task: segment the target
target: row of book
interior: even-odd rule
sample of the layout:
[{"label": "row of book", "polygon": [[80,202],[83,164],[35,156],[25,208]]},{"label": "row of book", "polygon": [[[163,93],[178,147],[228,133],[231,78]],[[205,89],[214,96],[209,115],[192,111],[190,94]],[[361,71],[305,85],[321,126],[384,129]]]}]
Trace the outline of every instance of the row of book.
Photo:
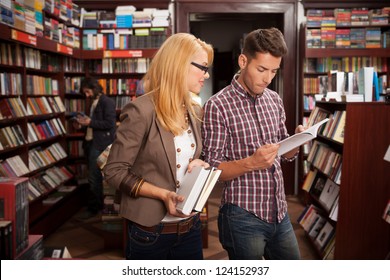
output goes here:
[{"label": "row of book", "polygon": [[[8,43],[0,42],[0,65],[7,65],[23,67],[48,71],[53,72],[61,72],[62,70],[66,72],[77,72],[84,73],[85,69],[85,61],[82,59],[78,59],[67,56],[63,57],[27,47],[23,47],[18,44],[12,44]],[[5,95],[4,90],[2,90],[0,94]],[[5,78],[1,78],[0,83],[6,83],[1,81]],[[3,74],[12,74],[10,73],[0,73]]]},{"label": "row of book", "polygon": [[92,60],[89,66],[90,73],[142,73],[140,74],[146,73],[149,67],[151,60],[150,58],[107,58],[100,60]]},{"label": "row of book", "polygon": [[116,105],[116,109],[121,109],[128,103],[132,101],[137,97],[135,96],[124,96],[118,95],[116,96],[110,96],[110,98],[114,99],[114,101]]},{"label": "row of book", "polygon": [[59,93],[58,84],[58,80],[47,77],[45,77],[34,75],[26,75],[26,91],[28,95],[58,95]]},{"label": "row of book", "polygon": [[0,64],[16,66],[23,66],[22,50],[22,46],[18,44],[12,44],[1,42],[0,43]]},{"label": "row of book", "polygon": [[[344,135],[346,115],[346,110],[337,110],[333,112],[328,112],[324,110],[314,106],[311,112],[309,117],[305,117],[303,120],[303,124],[306,126],[311,126],[316,123],[326,118],[330,118],[328,122],[318,130],[318,134],[322,136],[333,140],[340,143],[344,143]],[[308,151],[310,150],[305,150]]]},{"label": "row of book", "polygon": [[[81,32],[79,28],[71,26],[67,26],[67,24],[61,23],[56,19],[52,18],[45,17],[44,24],[43,37],[54,41],[64,45],[72,48],[79,49],[80,47],[80,38]],[[41,35],[37,33],[38,37]]]},{"label": "row of book", "polygon": [[8,73],[2,72],[4,73],[0,73],[0,95],[6,96],[15,95],[19,96],[22,95],[23,90],[22,89],[22,75],[17,73]]},{"label": "row of book", "polygon": [[338,110],[333,113],[330,113],[328,117],[330,119],[329,120],[319,133],[325,137],[326,137],[340,143],[343,143],[344,141],[345,122],[346,118],[346,112],[345,110],[339,111],[341,110]]},{"label": "row of book", "polygon": [[65,77],[65,93],[68,94],[81,94],[80,92],[80,88],[81,82],[84,77]]},{"label": "row of book", "polygon": [[67,153],[61,145],[57,142],[45,148],[39,147],[32,149],[28,151],[28,164],[29,166],[27,170],[33,171],[48,166],[57,162],[67,157]]},{"label": "row of book", "polygon": [[85,28],[114,28],[112,27],[121,28],[156,27],[166,27],[170,25],[170,14],[169,10],[165,9],[146,8],[138,12],[134,6],[117,6],[115,11],[86,11],[85,9],[81,9],[81,26]]},{"label": "row of book", "polygon": [[36,122],[27,122],[27,139],[24,134],[20,126],[20,125],[7,126],[0,128],[0,150],[3,150],[13,148],[30,143],[33,143],[42,140],[61,135],[65,135],[66,133],[65,127],[63,126],[62,121],[58,118],[53,118],[53,119]]},{"label": "row of book", "polygon": [[[106,30],[100,31],[92,29],[86,30],[83,31],[82,41],[84,50],[113,50],[136,49],[155,48],[159,48],[166,39],[168,35],[166,33],[166,28],[154,28],[150,31],[149,29],[137,29],[133,36],[133,30]],[[142,34],[141,31],[145,31]]]},{"label": "row of book", "polygon": [[304,63],[304,67],[303,71],[306,73],[327,73],[330,71],[335,70],[345,72],[354,72],[359,71],[362,67],[366,67],[370,66],[374,68],[376,72],[387,72],[387,59],[382,57],[328,57],[324,58],[305,58]]},{"label": "row of book", "polygon": [[0,162],[0,176],[9,177],[18,177],[23,176],[29,173],[30,171],[27,166],[19,155],[16,155],[9,157],[1,161]]},{"label": "row of book", "polygon": [[27,100],[27,115],[38,115],[56,113],[61,113],[65,112],[65,107],[60,97],[59,96],[49,97],[41,96],[43,97],[29,98]]},{"label": "row of book", "polygon": [[42,140],[48,139],[52,137],[63,135],[67,134],[66,133],[65,127],[63,126],[62,121],[58,118],[52,118],[52,119],[40,121],[41,122],[28,122],[27,125],[28,141],[29,143],[33,143]]},{"label": "row of book", "polygon": [[0,161],[0,176],[11,177],[19,177],[28,174],[33,171],[43,167],[47,166],[56,162],[68,156],[66,152],[59,143],[55,143],[45,148],[39,147],[32,149],[28,151],[28,167],[26,164],[20,156],[21,155],[16,155],[12,156]]},{"label": "row of book", "polygon": [[362,8],[346,8],[324,9],[307,9],[306,14],[307,23],[309,27],[334,26],[351,26],[374,25],[385,25],[389,23],[390,7],[385,7],[381,9],[369,9],[364,7]]},{"label": "row of book", "polygon": [[67,98],[66,100],[65,98],[65,106],[66,112],[85,112],[86,107],[85,103],[86,103],[84,99],[71,99]]},{"label": "row of book", "polygon": [[311,111],[315,108],[316,102],[315,97],[313,95],[309,95],[305,94],[303,96],[303,110],[306,111]]},{"label": "row of book", "polygon": [[390,48],[390,31],[384,31],[382,32],[380,28],[360,28],[342,29],[338,29],[335,27],[321,27],[323,28],[307,29],[306,32],[306,44],[307,48]]},{"label": "row of book", "polygon": [[75,26],[79,26],[80,20],[80,7],[71,0],[28,0],[20,1],[2,0],[0,3],[0,8],[1,12],[0,17],[0,22],[14,27],[18,29],[37,36],[43,36],[45,28],[45,20],[48,15],[57,18],[62,21]]},{"label": "row of book", "polygon": [[[49,194],[59,192],[63,195],[71,192],[75,190],[76,186],[65,186],[64,184],[74,177],[73,172],[64,166],[58,167],[59,166],[54,166],[34,176],[29,179],[28,189],[28,193],[29,201],[33,201],[39,197],[47,196]],[[54,189],[57,192],[53,192]]]},{"label": "row of book", "polygon": [[68,142],[68,151],[70,156],[73,157],[84,157],[85,155],[83,145],[83,141],[81,140],[72,140]]},{"label": "row of book", "polygon": [[311,194],[311,195],[322,207],[328,213],[326,214],[331,220],[337,221],[338,202],[338,198],[340,190],[340,186],[329,178],[325,177],[316,169],[311,169],[308,173],[302,186],[302,190],[303,190]]},{"label": "row of book", "polygon": [[323,259],[334,259],[335,237],[335,226],[323,215],[321,210],[317,207],[312,204],[307,206],[300,216],[297,221],[303,228],[307,234],[321,254]]},{"label": "row of book", "polygon": [[350,72],[330,71],[328,75],[320,75],[316,77],[305,77],[303,83],[303,94],[312,94],[326,96],[329,94],[338,94],[331,98],[337,101],[357,102],[370,101],[381,101],[386,93],[387,87],[387,75],[383,74],[379,75],[375,72],[373,67],[364,67],[356,72]]},{"label": "row of book", "polygon": [[323,143],[318,141],[314,141],[308,155],[307,160],[313,166],[319,170],[328,177],[335,182],[339,184],[341,182],[342,160],[342,155],[331,148],[327,145]]},{"label": "row of book", "polygon": [[59,96],[49,97],[43,97],[29,98],[27,100],[27,106],[24,105],[20,98],[13,98],[1,99],[0,102],[1,113],[0,114],[0,120],[5,119],[17,118],[22,117],[36,115],[48,114],[65,112],[65,107],[60,97]]},{"label": "row of book", "polygon": [[26,68],[30,68],[35,69],[44,70],[52,72],[59,72],[61,69],[61,60],[62,58],[56,55],[49,54],[35,49],[25,47],[24,50],[24,54],[25,62],[24,64]]},{"label": "row of book", "polygon": [[102,86],[104,91],[109,96],[125,95],[132,96],[140,95],[143,90],[141,86],[142,82],[142,80],[129,78],[130,79],[100,79],[99,82]]},{"label": "row of book", "polygon": [[85,61],[82,59],[78,59],[66,56],[65,55],[63,62],[63,68],[64,72],[71,73],[81,73],[83,74],[85,70]]},{"label": "row of book", "polygon": [[16,125],[12,126],[7,126],[0,128],[0,150],[2,150],[15,147],[26,144],[28,143],[25,136],[24,135],[20,126],[21,125]]}]

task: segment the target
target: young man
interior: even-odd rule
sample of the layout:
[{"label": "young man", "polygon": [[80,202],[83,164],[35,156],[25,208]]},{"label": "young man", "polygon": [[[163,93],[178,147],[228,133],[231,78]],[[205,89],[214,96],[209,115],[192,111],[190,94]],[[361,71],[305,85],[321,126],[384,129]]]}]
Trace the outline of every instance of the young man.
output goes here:
[{"label": "young man", "polygon": [[[298,148],[280,157],[276,155],[280,146],[276,143],[289,136],[285,124],[285,113],[282,100],[277,93],[267,88],[277,73],[283,57],[287,52],[287,47],[281,32],[276,28],[252,30],[246,37],[242,53],[237,60],[241,71],[233,77],[231,84],[210,98],[204,106],[204,119],[202,130],[204,160],[211,165],[222,170],[220,180],[224,181],[224,189],[218,222],[220,241],[228,253],[230,259],[300,259],[300,254],[296,238],[287,213],[287,204],[285,196],[283,177],[280,160],[294,160],[298,152]],[[303,130],[303,126],[297,126],[296,133]]]},{"label": "young man", "polygon": [[103,179],[101,171],[97,165],[97,159],[104,149],[114,141],[116,128],[116,111],[114,101],[105,95],[102,87],[96,79],[92,78],[85,78],[81,83],[80,87],[81,93],[91,100],[90,116],[80,116],[77,120],[80,125],[86,127],[85,145],[88,162],[88,180],[90,187],[90,191],[87,204],[87,211],[79,218],[87,219],[96,215],[103,207]]}]

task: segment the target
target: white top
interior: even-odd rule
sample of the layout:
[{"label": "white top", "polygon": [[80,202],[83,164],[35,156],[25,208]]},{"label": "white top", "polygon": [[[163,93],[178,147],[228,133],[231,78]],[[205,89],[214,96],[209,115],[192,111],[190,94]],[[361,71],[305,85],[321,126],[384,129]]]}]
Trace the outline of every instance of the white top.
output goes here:
[{"label": "white top", "polygon": [[[189,163],[193,158],[195,152],[196,146],[195,138],[190,124],[187,130],[186,130],[180,135],[174,137],[174,141],[176,153],[176,175],[177,179],[180,183],[184,176],[187,170]],[[182,218],[172,216],[168,214],[162,220],[163,223],[174,222],[184,219]]]}]

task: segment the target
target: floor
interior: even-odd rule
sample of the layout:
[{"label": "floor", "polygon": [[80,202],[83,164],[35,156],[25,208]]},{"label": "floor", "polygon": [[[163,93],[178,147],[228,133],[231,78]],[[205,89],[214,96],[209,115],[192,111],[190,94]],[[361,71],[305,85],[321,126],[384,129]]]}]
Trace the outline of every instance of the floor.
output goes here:
[{"label": "floor", "polygon": [[[79,212],[56,231],[44,240],[44,247],[61,247],[66,246],[71,256],[78,259],[99,260],[120,260],[124,259],[122,244],[123,236],[121,232],[122,225],[121,221],[116,221],[102,222],[99,216],[86,220],[82,220],[78,219]],[[219,186],[216,186],[208,201],[209,218],[208,221],[208,248],[204,248],[204,258],[207,260],[223,260],[228,259],[226,251],[221,246],[218,239],[217,218],[221,189]],[[317,259],[316,253],[311,246],[308,241],[301,226],[296,223],[297,218],[303,210],[303,206],[295,196],[288,196],[289,213],[299,244],[302,260],[309,260]]]}]

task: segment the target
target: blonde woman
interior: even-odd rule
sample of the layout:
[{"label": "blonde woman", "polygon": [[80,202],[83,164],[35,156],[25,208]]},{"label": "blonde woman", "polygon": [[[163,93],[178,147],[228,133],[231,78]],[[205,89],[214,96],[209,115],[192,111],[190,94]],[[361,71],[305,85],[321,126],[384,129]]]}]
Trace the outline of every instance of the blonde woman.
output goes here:
[{"label": "blonde woman", "polygon": [[184,174],[195,166],[209,166],[199,158],[202,149],[200,128],[202,113],[200,106],[192,99],[191,95],[200,93],[205,80],[209,78],[208,68],[213,60],[213,47],[188,33],[177,33],[167,39],[156,54],[144,79],[145,94],[125,106],[120,117],[121,121],[104,170],[105,180],[122,192],[120,213],[128,222],[128,237],[126,251],[126,259],[202,259],[201,225],[198,213],[187,216],[176,211],[176,204],[184,199],[176,193]]}]

